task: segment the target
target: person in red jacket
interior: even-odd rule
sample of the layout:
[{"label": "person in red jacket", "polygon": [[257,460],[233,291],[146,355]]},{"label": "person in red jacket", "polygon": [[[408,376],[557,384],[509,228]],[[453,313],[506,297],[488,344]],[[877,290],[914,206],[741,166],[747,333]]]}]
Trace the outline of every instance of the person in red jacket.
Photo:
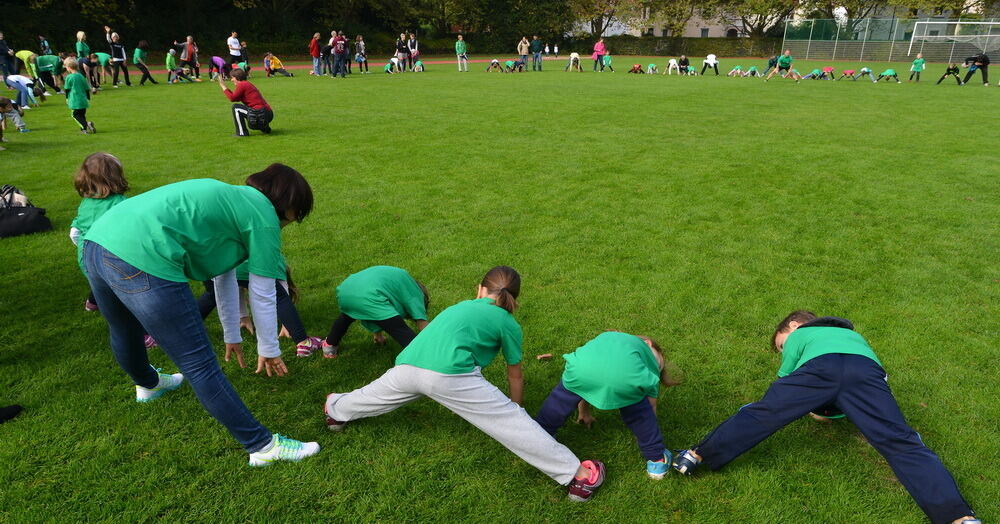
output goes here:
[{"label": "person in red jacket", "polygon": [[249,136],[251,129],[259,130],[266,134],[271,133],[270,123],[273,119],[273,113],[271,108],[264,99],[259,91],[251,82],[247,81],[247,73],[243,69],[237,68],[231,72],[231,79],[235,85],[235,90],[231,90],[226,86],[221,77],[217,77],[219,85],[227,98],[233,103],[232,112],[237,136]]},{"label": "person in red jacket", "polygon": [[321,64],[321,49],[319,43],[320,33],[316,32],[309,44],[309,53],[312,58],[313,69],[310,74],[317,76],[321,76],[320,66]]}]

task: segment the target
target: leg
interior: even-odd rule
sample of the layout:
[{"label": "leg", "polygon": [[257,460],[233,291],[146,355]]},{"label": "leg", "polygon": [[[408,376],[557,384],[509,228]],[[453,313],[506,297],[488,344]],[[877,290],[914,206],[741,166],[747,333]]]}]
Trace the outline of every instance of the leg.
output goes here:
[{"label": "leg", "polygon": [[861,356],[845,355],[844,385],[836,400],[836,404],[858,428],[874,448],[885,457],[899,480],[933,523],[950,522],[963,516],[973,515],[971,508],[961,495],[953,478],[935,453],[926,447],[917,433],[906,422],[889,388],[884,370],[873,361]]},{"label": "leg", "polygon": [[620,409],[620,414],[624,423],[632,432],[636,438],[638,446],[644,458],[651,461],[658,461],[663,460],[665,447],[656,414],[648,400],[644,398],[637,403]]},{"label": "leg", "polygon": [[377,416],[388,413],[423,396],[413,386],[414,378],[414,370],[423,371],[411,366],[397,366],[390,369],[380,377],[363,387],[348,393],[334,393],[329,395],[326,400],[325,409],[327,415],[339,422],[344,422]]},{"label": "leg", "polygon": [[988,76],[988,68],[987,64],[980,67],[984,85],[989,83]]},{"label": "leg", "polygon": [[86,109],[76,109],[72,111],[72,117],[78,124],[82,130],[87,130]]},{"label": "leg", "polygon": [[375,322],[380,328],[388,334],[403,348],[407,347],[416,335],[410,327],[409,327],[401,316],[396,316],[388,319]]},{"label": "leg", "polygon": [[197,303],[202,319],[204,319],[216,308],[216,301],[214,283],[212,280],[207,280],[202,282],[205,290],[203,294],[198,298]]},{"label": "leg", "polygon": [[298,343],[305,341],[308,337],[306,330],[302,322],[298,312],[288,293],[280,282],[276,281],[276,306],[279,323],[286,328],[291,336],[292,340]]},{"label": "leg", "polygon": [[795,372],[774,382],[760,401],[745,406],[715,429],[694,449],[702,456],[703,462],[713,470],[718,470],[788,424],[817,408],[833,401],[840,386],[839,379],[840,355],[826,355],[809,361]]},{"label": "leg", "polygon": [[119,72],[121,64],[120,62],[113,62],[112,71],[113,69],[112,80],[112,84],[115,86],[118,86]]},{"label": "leg", "polygon": [[334,322],[326,339],[327,344],[331,346],[339,346],[340,343],[347,330],[354,321],[353,318],[341,313],[337,319]]},{"label": "leg", "polygon": [[703,76],[708,66],[708,64],[706,63],[704,63],[700,74]]},{"label": "leg", "polygon": [[461,375],[445,375],[419,369],[424,394],[446,407],[503,445],[529,464],[540,470],[561,485],[570,484],[580,467],[580,460],[567,448],[559,443],[531,418],[523,408],[510,400],[497,388],[483,378],[479,371]]},{"label": "leg", "polygon": [[131,86],[129,71],[127,66],[127,62],[121,62],[119,63],[123,73],[125,82],[127,86]]},{"label": "leg", "polygon": [[233,104],[232,111],[237,136],[250,136],[249,129],[248,118],[249,108],[243,104]]},{"label": "leg", "polygon": [[535,418],[536,422],[552,437],[556,437],[559,428],[563,426],[568,418],[577,407],[582,398],[566,389],[560,381],[552,390],[543,403],[538,413]]},{"label": "leg", "polygon": [[946,74],[945,75],[941,75],[943,76],[936,82],[936,85],[939,85],[948,75]]}]

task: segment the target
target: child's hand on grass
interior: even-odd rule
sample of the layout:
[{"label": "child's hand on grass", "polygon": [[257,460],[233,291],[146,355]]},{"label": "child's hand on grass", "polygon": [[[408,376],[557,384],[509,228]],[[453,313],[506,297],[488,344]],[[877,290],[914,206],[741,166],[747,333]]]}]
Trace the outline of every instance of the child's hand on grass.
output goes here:
[{"label": "child's hand on grass", "polygon": [[246,329],[251,335],[255,334],[255,328],[251,318],[249,317],[241,317],[240,322],[240,329]]},{"label": "child's hand on grass", "polygon": [[373,341],[376,345],[383,346],[386,344],[386,340],[385,336],[383,332],[378,332],[373,335]]},{"label": "child's hand on grass", "polygon": [[255,373],[259,374],[262,370],[266,371],[268,378],[275,374],[278,376],[285,376],[288,372],[287,368],[281,357],[267,358],[268,357],[258,356],[258,365]]},{"label": "child's hand on grass", "polygon": [[576,423],[585,425],[589,429],[591,429],[593,424],[596,420],[591,413],[579,412]]},{"label": "child's hand on grass", "polygon": [[246,366],[245,360],[243,355],[241,343],[226,343],[224,361],[229,362],[232,356],[235,356],[238,364],[241,368],[245,368]]}]

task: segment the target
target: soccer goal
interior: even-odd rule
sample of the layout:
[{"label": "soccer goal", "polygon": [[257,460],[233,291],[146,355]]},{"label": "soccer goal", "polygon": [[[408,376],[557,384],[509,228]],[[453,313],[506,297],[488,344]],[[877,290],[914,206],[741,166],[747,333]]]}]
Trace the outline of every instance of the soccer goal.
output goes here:
[{"label": "soccer goal", "polygon": [[907,56],[923,53],[925,59],[929,61],[942,61],[955,62],[982,52],[987,54],[1000,50],[1000,21],[969,21],[955,20],[953,21],[918,21],[914,25]]}]

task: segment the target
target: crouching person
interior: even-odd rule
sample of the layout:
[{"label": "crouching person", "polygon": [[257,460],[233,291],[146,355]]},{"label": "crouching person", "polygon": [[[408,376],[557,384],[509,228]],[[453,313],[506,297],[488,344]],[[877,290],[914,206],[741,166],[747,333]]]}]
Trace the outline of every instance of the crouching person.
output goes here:
[{"label": "crouching person", "polygon": [[232,111],[237,136],[249,136],[251,129],[258,130],[266,134],[271,132],[270,123],[273,119],[273,112],[258,90],[251,82],[247,81],[247,74],[245,70],[238,68],[231,71],[231,79],[235,85],[235,90],[230,90],[220,77],[216,78],[223,92],[229,100],[233,102]]}]

